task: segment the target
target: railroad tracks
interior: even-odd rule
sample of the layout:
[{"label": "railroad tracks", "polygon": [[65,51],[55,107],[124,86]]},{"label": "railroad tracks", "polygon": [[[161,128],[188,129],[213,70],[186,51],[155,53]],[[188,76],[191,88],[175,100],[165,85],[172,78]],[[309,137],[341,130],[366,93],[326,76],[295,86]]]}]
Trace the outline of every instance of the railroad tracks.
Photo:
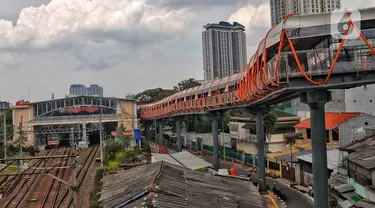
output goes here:
[{"label": "railroad tracks", "polygon": [[[26,170],[22,172],[31,175],[29,176],[21,175],[13,176],[6,178],[7,183],[11,183],[7,189],[9,194],[6,198],[4,203],[0,203],[0,207],[6,208],[15,207],[13,208],[24,207],[39,207],[43,208],[58,207],[69,207],[72,203],[72,189],[62,182],[62,180],[69,183],[72,173],[72,169],[67,167],[69,164],[69,158],[61,158],[57,159],[49,159],[45,165],[42,161],[36,162]],[[98,150],[100,146],[94,146],[85,150],[84,150],[80,156],[77,171],[77,188],[79,192],[84,179],[88,172]],[[44,156],[58,155],[70,153],[70,148],[66,148],[62,149],[57,149],[49,150]],[[43,172],[43,166],[53,167],[64,166],[60,168],[48,169],[47,172]]]},{"label": "railroad tracks", "polygon": [[[84,179],[87,174],[88,170],[89,170],[91,165],[95,159],[96,154],[99,148],[99,146],[98,145],[91,148],[87,156],[85,156],[80,169],[77,172],[77,188],[76,186],[78,193],[80,190],[80,188],[83,183]],[[66,189],[62,194],[62,196],[58,202],[58,203],[53,206],[58,208],[60,207],[64,208],[72,206],[73,202],[73,193],[71,189]]]}]

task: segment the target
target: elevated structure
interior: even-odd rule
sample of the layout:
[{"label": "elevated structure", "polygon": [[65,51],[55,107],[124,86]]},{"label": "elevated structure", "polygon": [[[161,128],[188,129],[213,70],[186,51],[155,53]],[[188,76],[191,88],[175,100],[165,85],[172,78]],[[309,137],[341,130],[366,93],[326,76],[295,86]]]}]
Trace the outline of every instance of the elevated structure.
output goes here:
[{"label": "elevated structure", "polygon": [[[137,113],[135,100],[128,99],[85,96],[59,99],[31,103],[27,105],[12,106],[13,114],[13,120],[14,132],[19,132],[19,124],[22,123],[22,131],[24,131],[26,136],[26,144],[41,144],[45,143],[45,136],[51,134],[68,134],[72,125],[84,138],[89,131],[97,131],[99,123],[103,123],[103,125],[108,126],[108,133],[122,124],[127,130],[131,130],[137,127],[136,122]],[[19,133],[13,135],[14,140],[19,139]]]},{"label": "elevated structure", "polygon": [[[260,180],[265,181],[264,135],[263,114],[268,112],[271,105],[295,98],[299,96],[301,101],[310,107],[313,156],[313,169],[315,200],[315,208],[328,208],[328,172],[323,167],[327,167],[325,135],[325,110],[324,105],[331,100],[330,89],[346,89],[375,83],[375,66],[372,61],[375,57],[375,8],[360,10],[361,20],[353,20],[349,11],[337,22],[331,22],[332,13],[299,16],[293,15],[288,15],[283,22],[269,30],[265,38],[261,40],[257,50],[243,70],[239,73],[221,79],[217,79],[193,88],[178,92],[168,97],[153,103],[141,106],[141,116],[146,122],[146,134],[148,130],[147,120],[154,120],[169,117],[180,117],[190,114],[208,114],[212,120],[212,131],[214,143],[214,167],[219,169],[218,140],[218,121],[224,110],[232,108],[244,108],[256,116],[257,141],[259,168],[258,176]],[[341,27],[346,30],[330,30]],[[258,190],[265,191],[264,185]],[[176,122],[177,130],[181,122]],[[352,39],[354,35],[358,35],[357,39]]]}]

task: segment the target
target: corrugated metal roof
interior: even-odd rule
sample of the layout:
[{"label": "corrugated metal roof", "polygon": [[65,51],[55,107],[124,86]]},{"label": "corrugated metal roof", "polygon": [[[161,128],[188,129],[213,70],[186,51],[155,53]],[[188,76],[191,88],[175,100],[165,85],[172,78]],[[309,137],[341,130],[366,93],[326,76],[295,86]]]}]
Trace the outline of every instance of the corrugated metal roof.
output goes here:
[{"label": "corrugated metal roof", "polygon": [[[332,149],[334,150],[328,150],[327,153],[327,165],[328,169],[332,170],[338,166],[340,161],[339,161],[342,153],[344,155],[341,156],[346,156],[348,154],[344,153],[343,153],[336,149]],[[301,156],[297,156],[297,159],[307,162],[312,163],[312,153],[308,154],[306,154]]]},{"label": "corrugated metal roof", "polygon": [[349,160],[350,161],[359,165],[369,170],[375,169],[375,158],[374,154],[375,150],[375,146],[371,146],[367,148],[360,151],[352,152],[354,153],[349,154],[348,158]]},{"label": "corrugated metal roof", "polygon": [[264,201],[256,189],[250,182],[232,178],[223,178],[199,172],[192,171],[182,167],[165,162],[158,162],[124,171],[113,175],[105,176],[101,199],[105,207],[125,207],[134,208],[135,206],[140,207],[185,208],[191,207],[210,208],[217,207],[234,208],[265,207]]},{"label": "corrugated metal roof", "polygon": [[[333,128],[348,120],[360,115],[360,113],[356,112],[327,112],[325,114],[326,130],[332,129]],[[310,129],[311,127],[311,123],[310,118],[309,118],[294,126],[294,128],[301,128]]]},{"label": "corrugated metal roof", "polygon": [[182,151],[184,152],[180,152],[171,154],[159,154],[153,153],[152,156],[152,162],[154,162],[165,161],[176,165],[185,167],[191,170],[196,170],[201,168],[210,167],[213,165],[203,160],[187,151]]}]

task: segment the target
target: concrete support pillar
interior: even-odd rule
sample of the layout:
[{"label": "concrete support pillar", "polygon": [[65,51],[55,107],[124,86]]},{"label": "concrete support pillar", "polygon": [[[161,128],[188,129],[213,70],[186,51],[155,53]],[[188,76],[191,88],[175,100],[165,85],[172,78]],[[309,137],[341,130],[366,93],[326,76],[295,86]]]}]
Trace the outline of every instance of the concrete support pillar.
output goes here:
[{"label": "concrete support pillar", "polygon": [[145,139],[149,141],[151,140],[150,130],[151,124],[151,122],[147,121],[145,123],[144,121],[145,133]]},{"label": "concrete support pillar", "polygon": [[313,178],[314,200],[314,207],[319,208],[328,208],[328,177],[327,160],[327,156],[325,128],[325,111],[324,107],[325,103],[331,101],[331,93],[327,91],[320,91],[316,90],[314,91],[304,92],[300,94],[300,98],[302,103],[308,104],[310,108],[311,132],[313,164]]},{"label": "concrete support pillar", "polygon": [[218,131],[218,120],[216,116],[213,116],[212,121],[212,128],[213,144],[214,164],[214,168],[218,170],[219,168],[220,170],[220,157],[219,148]]},{"label": "concrete support pillar", "polygon": [[208,115],[209,120],[213,121],[212,122],[212,129],[213,147],[213,152],[214,164],[213,164],[215,169],[220,169],[220,163],[219,138],[218,124],[218,120],[222,118],[223,112],[213,112]]},{"label": "concrete support pillar", "polygon": [[161,139],[163,136],[163,129],[162,131],[163,122],[161,119],[159,122],[158,128],[159,126],[159,135]]},{"label": "concrete support pillar", "polygon": [[259,192],[263,192],[266,191],[265,185],[266,181],[265,166],[265,136],[263,120],[263,113],[261,109],[258,109],[257,113],[256,114],[256,126],[257,142],[258,162],[258,179],[263,181],[263,184],[259,186]]},{"label": "concrete support pillar", "polygon": [[182,145],[181,130],[181,120],[182,119],[178,118],[176,120],[176,126],[177,142],[177,148],[178,152],[181,152],[182,150]]}]

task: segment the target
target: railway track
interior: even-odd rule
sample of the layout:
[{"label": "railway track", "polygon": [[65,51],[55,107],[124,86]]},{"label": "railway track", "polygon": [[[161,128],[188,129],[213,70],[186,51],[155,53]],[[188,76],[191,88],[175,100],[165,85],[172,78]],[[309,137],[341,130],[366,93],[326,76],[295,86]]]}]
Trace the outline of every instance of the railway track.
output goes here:
[{"label": "railway track", "polygon": [[[12,179],[10,179],[15,181],[15,185],[13,182],[11,186],[15,188],[11,188],[13,193],[2,206],[2,207],[6,208],[11,207],[19,207],[20,205],[23,201],[26,194],[30,191],[32,186],[35,182],[35,181],[38,176],[39,175],[32,175],[35,174],[39,174],[42,170],[37,168],[41,168],[43,165],[42,160],[40,160],[32,165],[26,170],[22,172],[24,173],[28,173],[32,174],[30,176],[20,175],[16,176]],[[54,149],[48,151],[45,156],[53,155],[56,150]],[[36,168],[32,167],[36,166]]]},{"label": "railway track", "polygon": [[[0,184],[0,192],[5,196],[7,196],[13,193],[14,190],[17,186],[22,180],[24,176],[25,175],[17,175],[15,176],[8,176],[4,177]],[[36,161],[38,162],[35,162],[25,170],[21,172],[22,174],[33,173],[32,169],[36,166],[39,166],[41,163],[41,161]],[[53,153],[53,150],[49,150],[44,154],[40,156],[47,156]]]},{"label": "railway track", "polygon": [[[95,159],[96,154],[99,148],[98,144],[97,146],[90,147],[89,153],[83,157],[83,164],[81,160],[81,167],[77,172],[77,188],[80,192],[80,188],[90,167],[92,163]],[[71,206],[73,203],[73,197],[72,199],[73,194],[72,190],[70,188],[64,190],[66,191],[62,191],[61,196],[59,199],[57,203],[53,204],[52,208],[53,207],[60,208],[58,207],[65,208]],[[80,155],[81,158],[84,155]]]},{"label": "railway track", "polygon": [[[47,193],[44,194],[43,200],[39,207],[43,208],[44,207],[53,207],[53,206],[56,201],[57,196],[61,186],[61,181],[59,181],[51,177],[49,177],[51,181],[48,187]],[[60,178],[64,178],[65,173],[67,168],[63,168],[61,169],[57,169],[54,174],[54,176]],[[64,151],[64,155],[69,155],[70,153],[70,147],[68,150],[68,148]],[[68,157],[63,163],[65,167],[68,165],[69,159]]]}]

